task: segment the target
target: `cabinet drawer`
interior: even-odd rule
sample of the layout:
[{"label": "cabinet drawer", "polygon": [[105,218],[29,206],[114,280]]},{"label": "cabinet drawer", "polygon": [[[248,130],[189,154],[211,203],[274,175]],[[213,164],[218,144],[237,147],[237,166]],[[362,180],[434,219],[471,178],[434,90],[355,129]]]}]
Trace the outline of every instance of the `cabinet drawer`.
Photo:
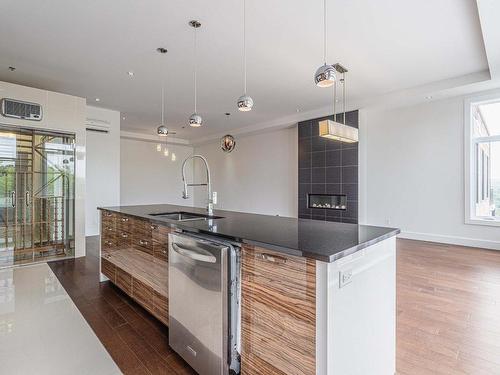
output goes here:
[{"label": "cabinet drawer", "polygon": [[154,290],[153,301],[153,312],[158,319],[164,323],[168,325],[168,301],[167,297],[162,295],[155,291]]},{"label": "cabinet drawer", "polygon": [[134,277],[133,282],[132,297],[145,308],[153,312],[153,298],[154,294],[153,289]]},{"label": "cabinet drawer", "polygon": [[104,210],[102,211],[101,212],[101,219],[102,227],[106,226],[115,228],[116,226],[116,221],[117,215],[116,213]]},{"label": "cabinet drawer", "polygon": [[126,231],[128,232],[130,230],[132,218],[125,215],[118,215],[116,219],[116,228],[121,231]]},{"label": "cabinet drawer", "polygon": [[132,291],[132,278],[130,274],[118,267],[116,267],[115,278],[115,284],[127,294],[131,295]]},{"label": "cabinet drawer", "polygon": [[116,229],[114,226],[108,225],[102,225],[101,230],[101,238],[105,240],[115,240],[116,233]]},{"label": "cabinet drawer", "polygon": [[106,238],[102,237],[101,240],[101,251],[105,251],[114,250],[116,247],[116,241],[113,239]]},{"label": "cabinet drawer", "polygon": [[153,242],[153,253],[154,257],[168,262],[168,243],[161,243],[154,241]]},{"label": "cabinet drawer", "polygon": [[171,231],[170,227],[162,225],[156,224],[152,224],[151,222],[150,227],[152,235],[152,238],[159,243],[164,244],[168,244],[168,235]]},{"label": "cabinet drawer", "polygon": [[118,248],[126,248],[131,247],[133,235],[128,232],[122,231],[120,231],[116,233],[116,237],[115,239]]},{"label": "cabinet drawer", "polygon": [[151,255],[153,255],[153,242],[151,238],[138,236],[135,232],[132,239],[132,247],[136,249],[147,253]]},{"label": "cabinet drawer", "polygon": [[315,306],[316,282],[315,261],[306,258],[290,256],[259,248],[244,247],[242,259],[242,358],[243,368],[253,369],[244,373],[281,373],[297,375],[315,374],[315,354],[316,350],[315,335]]},{"label": "cabinet drawer", "polygon": [[114,264],[113,264],[106,259],[105,258],[101,258],[101,272],[113,282],[115,282],[115,268]]}]

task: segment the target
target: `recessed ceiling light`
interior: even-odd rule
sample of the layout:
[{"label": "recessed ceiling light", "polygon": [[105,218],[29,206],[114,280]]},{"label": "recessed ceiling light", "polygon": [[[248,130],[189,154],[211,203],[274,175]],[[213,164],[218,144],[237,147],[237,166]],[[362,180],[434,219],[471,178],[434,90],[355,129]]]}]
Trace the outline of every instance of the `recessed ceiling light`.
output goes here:
[{"label": "recessed ceiling light", "polygon": [[122,117],[122,120],[125,120],[126,118],[127,117]]},{"label": "recessed ceiling light", "polygon": [[296,110],[297,114],[298,113],[301,111],[298,107]]},{"label": "recessed ceiling light", "polygon": [[425,98],[429,100],[433,98],[431,95],[426,96]]},{"label": "recessed ceiling light", "polygon": [[98,102],[100,101],[100,98],[95,98],[95,101]]},{"label": "recessed ceiling light", "polygon": [[133,71],[129,71],[127,72],[128,76],[133,77],[134,76],[134,72]]}]

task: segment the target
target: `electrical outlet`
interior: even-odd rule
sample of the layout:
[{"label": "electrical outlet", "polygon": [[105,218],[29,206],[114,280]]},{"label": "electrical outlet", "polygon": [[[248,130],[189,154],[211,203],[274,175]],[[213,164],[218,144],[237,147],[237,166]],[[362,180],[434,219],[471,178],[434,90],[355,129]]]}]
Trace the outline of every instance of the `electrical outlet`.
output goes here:
[{"label": "electrical outlet", "polygon": [[340,271],[339,274],[339,288],[341,288],[346,285],[352,282],[353,274],[352,269],[348,270]]}]

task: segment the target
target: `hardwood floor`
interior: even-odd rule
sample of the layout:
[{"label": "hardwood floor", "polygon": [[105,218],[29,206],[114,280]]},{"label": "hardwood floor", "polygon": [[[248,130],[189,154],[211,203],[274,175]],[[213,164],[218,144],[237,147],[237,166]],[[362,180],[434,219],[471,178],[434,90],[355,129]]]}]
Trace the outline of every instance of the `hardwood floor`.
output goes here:
[{"label": "hardwood floor", "polygon": [[[399,375],[483,375],[500,375],[500,252],[398,239],[397,276],[398,317],[397,324],[397,367]],[[168,329],[109,282],[99,284],[98,278],[97,237],[88,240],[88,257],[48,263],[85,318],[120,368],[126,374],[194,374],[193,370],[168,347]]]},{"label": "hardwood floor", "polygon": [[398,374],[404,375],[443,374],[500,375],[500,252],[406,240],[398,240],[397,263],[397,364]]},{"label": "hardwood floor", "polygon": [[124,374],[173,374],[186,375],[195,373],[168,345],[168,329],[134,301],[109,282],[99,283],[98,237],[87,238],[87,256],[82,258],[52,262],[49,265],[84,317]]}]

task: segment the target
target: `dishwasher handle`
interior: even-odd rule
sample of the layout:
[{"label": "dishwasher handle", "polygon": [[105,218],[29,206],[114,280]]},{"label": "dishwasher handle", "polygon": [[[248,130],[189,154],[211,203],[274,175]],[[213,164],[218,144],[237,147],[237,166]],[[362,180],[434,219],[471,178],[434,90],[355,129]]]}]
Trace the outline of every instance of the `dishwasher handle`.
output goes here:
[{"label": "dishwasher handle", "polygon": [[209,263],[216,263],[216,257],[209,252],[201,248],[192,246],[184,245],[185,244],[172,243],[172,247],[174,251],[181,255],[191,259]]}]

